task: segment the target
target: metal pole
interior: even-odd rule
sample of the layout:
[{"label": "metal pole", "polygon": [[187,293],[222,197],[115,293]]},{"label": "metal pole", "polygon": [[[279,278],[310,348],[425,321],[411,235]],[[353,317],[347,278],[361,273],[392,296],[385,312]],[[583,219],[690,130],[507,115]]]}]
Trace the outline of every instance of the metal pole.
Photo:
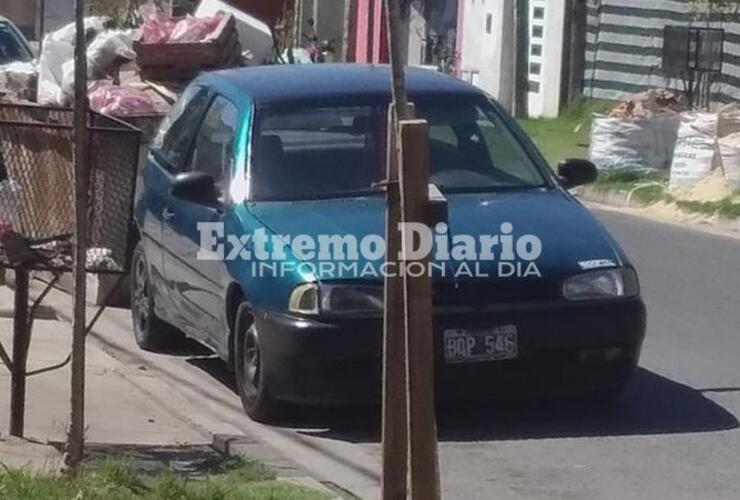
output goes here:
[{"label": "metal pole", "polygon": [[66,461],[71,470],[77,470],[82,460],[84,448],[85,370],[86,288],[86,262],[88,231],[87,208],[88,200],[89,170],[88,107],[86,42],[84,22],[84,0],[76,0],[75,92],[74,124],[75,128],[74,160],[75,164],[75,214],[76,218],[75,233],[73,277],[74,282],[72,360],[71,375],[71,409]]},{"label": "metal pole", "polygon": [[24,437],[26,382],[26,369],[30,339],[30,331],[28,317],[29,280],[29,271],[21,266],[15,270],[15,294],[13,335],[13,353],[11,387],[11,402],[10,435],[20,438]]}]

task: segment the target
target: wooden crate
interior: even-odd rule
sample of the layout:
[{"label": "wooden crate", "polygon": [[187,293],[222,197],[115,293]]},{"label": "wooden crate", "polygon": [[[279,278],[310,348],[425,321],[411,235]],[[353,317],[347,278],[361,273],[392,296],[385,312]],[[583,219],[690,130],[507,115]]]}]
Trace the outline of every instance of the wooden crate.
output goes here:
[{"label": "wooden crate", "polygon": [[137,63],[143,78],[152,80],[175,81],[189,79],[204,71],[227,68],[237,65],[240,59],[242,50],[233,15],[229,14],[224,16],[216,29],[205,41],[197,42],[145,44],[140,41],[140,34],[134,42],[134,49],[137,54]]}]

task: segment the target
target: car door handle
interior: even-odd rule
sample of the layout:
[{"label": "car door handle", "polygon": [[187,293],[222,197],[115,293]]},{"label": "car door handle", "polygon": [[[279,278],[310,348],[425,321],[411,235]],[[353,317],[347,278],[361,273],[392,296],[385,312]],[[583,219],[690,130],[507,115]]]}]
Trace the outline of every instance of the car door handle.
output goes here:
[{"label": "car door handle", "polygon": [[162,213],[162,216],[164,221],[168,221],[172,220],[175,216],[175,212],[168,208],[165,208]]}]

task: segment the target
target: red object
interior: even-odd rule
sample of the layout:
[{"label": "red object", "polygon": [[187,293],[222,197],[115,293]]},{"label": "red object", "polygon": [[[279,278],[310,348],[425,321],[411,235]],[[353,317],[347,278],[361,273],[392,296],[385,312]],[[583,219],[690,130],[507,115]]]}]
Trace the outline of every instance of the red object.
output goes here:
[{"label": "red object", "polygon": [[353,5],[350,28],[348,58],[351,62],[362,63],[389,63],[389,57],[386,13],[383,0],[357,0]]}]

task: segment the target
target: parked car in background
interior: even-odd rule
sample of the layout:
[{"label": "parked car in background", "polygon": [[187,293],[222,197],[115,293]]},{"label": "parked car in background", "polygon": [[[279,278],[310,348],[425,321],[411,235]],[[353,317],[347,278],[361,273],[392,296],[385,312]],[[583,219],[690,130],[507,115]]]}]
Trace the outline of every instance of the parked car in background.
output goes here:
[{"label": "parked car in background", "polygon": [[[391,78],[387,66],[330,65],[272,66],[211,73],[199,77],[187,89],[158,134],[139,180],[134,214],[139,240],[133,257],[132,310],[135,338],[142,348],[156,348],[172,340],[172,326],[213,349],[234,368],[244,408],[251,417],[261,420],[273,418],[283,402],[306,404],[347,404],[379,401],[383,303],[382,278],[337,276],[323,269],[300,269],[306,258],[287,239],[291,235],[314,241],[324,235],[344,235],[358,239],[385,234],[385,196],[378,184],[384,177],[385,140]],[[471,85],[437,72],[410,68],[406,81],[418,115],[428,120],[430,141],[430,180],[445,199],[445,230],[436,242],[439,247],[461,235],[477,238],[493,233],[505,235],[528,233],[541,241],[541,254],[536,260],[540,276],[496,274],[498,259],[477,262],[489,277],[433,276],[434,331],[429,333],[435,354],[437,395],[440,400],[475,400],[504,396],[618,393],[637,366],[645,330],[645,311],[634,266],[603,226],[566,189],[596,179],[595,166],[583,160],[566,161],[555,174],[520,128],[495,101]],[[211,237],[260,235],[294,268],[281,273],[255,274],[258,241],[242,239],[236,259],[203,256],[203,224],[223,224]],[[371,258],[359,255],[360,268]]]},{"label": "parked car in background", "polygon": [[13,23],[8,19],[0,15],[0,65],[2,65],[17,61],[29,61],[33,59],[33,52],[30,45],[23,35]]}]

